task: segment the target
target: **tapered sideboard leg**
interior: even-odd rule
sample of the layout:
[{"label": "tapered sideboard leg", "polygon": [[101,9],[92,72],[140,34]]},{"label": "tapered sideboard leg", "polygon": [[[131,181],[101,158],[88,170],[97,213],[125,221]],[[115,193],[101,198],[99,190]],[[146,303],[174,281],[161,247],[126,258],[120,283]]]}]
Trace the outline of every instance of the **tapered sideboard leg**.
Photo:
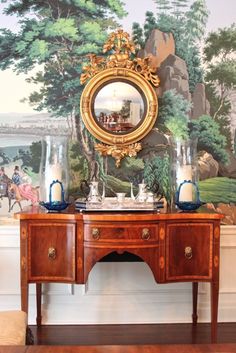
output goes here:
[{"label": "tapered sideboard leg", "polygon": [[192,297],[193,309],[192,318],[192,322],[194,326],[197,324],[198,317],[197,312],[198,295],[198,282],[193,282],[192,285]]},{"label": "tapered sideboard leg", "polygon": [[28,316],[28,284],[21,284],[21,310],[27,313]]},{"label": "tapered sideboard leg", "polygon": [[37,313],[36,322],[38,327],[41,326],[42,321],[41,310],[41,301],[42,289],[42,285],[41,283],[37,283],[36,286],[36,297],[37,309]]},{"label": "tapered sideboard leg", "polygon": [[211,285],[211,341],[212,343],[216,343],[217,341],[217,327],[218,309],[219,291],[219,281],[215,282],[212,282]]}]

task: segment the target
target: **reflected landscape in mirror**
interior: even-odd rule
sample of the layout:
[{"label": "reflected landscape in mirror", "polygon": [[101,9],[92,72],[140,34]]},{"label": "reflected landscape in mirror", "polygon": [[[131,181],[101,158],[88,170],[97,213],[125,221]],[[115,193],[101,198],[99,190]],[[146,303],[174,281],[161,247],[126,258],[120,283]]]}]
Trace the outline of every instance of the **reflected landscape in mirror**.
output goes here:
[{"label": "reflected landscape in mirror", "polygon": [[104,129],[116,134],[124,134],[137,127],[141,122],[144,116],[145,110],[145,104],[144,99],[138,89],[134,86],[126,82],[111,82],[102,87],[97,93],[94,100],[94,106],[93,106],[95,118],[98,124]]}]

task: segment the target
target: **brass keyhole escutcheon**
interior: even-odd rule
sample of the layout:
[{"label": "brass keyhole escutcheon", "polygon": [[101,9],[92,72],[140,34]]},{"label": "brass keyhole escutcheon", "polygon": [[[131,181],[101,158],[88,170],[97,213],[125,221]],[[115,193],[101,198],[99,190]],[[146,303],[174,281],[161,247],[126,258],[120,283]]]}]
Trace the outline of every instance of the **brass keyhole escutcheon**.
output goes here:
[{"label": "brass keyhole escutcheon", "polygon": [[51,260],[55,260],[56,256],[56,249],[54,247],[50,247],[48,250],[48,258]]},{"label": "brass keyhole escutcheon", "polygon": [[188,247],[185,247],[185,256],[187,260],[188,258],[188,260],[192,258],[193,254],[192,253],[192,248],[190,246],[186,246]]},{"label": "brass keyhole escutcheon", "polygon": [[150,237],[150,232],[148,228],[143,228],[142,231],[142,235],[141,236],[143,240],[148,240]]},{"label": "brass keyhole escutcheon", "polygon": [[92,236],[94,240],[98,240],[100,236],[100,233],[98,228],[92,228]]}]

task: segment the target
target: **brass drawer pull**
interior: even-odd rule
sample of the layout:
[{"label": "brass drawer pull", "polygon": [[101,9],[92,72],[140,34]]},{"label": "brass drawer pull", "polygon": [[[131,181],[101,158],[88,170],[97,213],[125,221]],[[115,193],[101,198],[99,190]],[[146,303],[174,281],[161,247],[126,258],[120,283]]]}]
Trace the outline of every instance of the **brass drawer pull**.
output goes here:
[{"label": "brass drawer pull", "polygon": [[54,247],[50,247],[48,250],[48,258],[51,260],[55,260],[56,256],[56,249]]},{"label": "brass drawer pull", "polygon": [[92,236],[94,240],[98,240],[100,237],[100,232],[98,228],[92,228]]},{"label": "brass drawer pull", "polygon": [[144,228],[143,227],[142,232],[141,238],[144,240],[148,240],[150,237],[151,236],[150,231],[148,228]]},{"label": "brass drawer pull", "polygon": [[185,247],[185,256],[187,260],[188,258],[188,260],[192,258],[192,248],[190,246],[186,246],[188,247]]}]

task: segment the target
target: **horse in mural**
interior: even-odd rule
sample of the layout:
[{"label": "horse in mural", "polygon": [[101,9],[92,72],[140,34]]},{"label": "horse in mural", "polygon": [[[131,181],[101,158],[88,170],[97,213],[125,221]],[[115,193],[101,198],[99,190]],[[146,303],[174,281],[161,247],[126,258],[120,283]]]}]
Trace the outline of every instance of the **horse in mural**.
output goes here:
[{"label": "horse in mural", "polygon": [[32,187],[31,185],[27,184],[17,185],[9,178],[3,181],[0,181],[0,198],[2,201],[4,196],[8,198],[8,212],[10,212],[13,210],[14,206],[18,204],[20,208],[22,211],[22,207],[21,202],[25,200],[30,201],[34,204],[34,203],[38,202],[39,198],[39,187]]},{"label": "horse in mural", "polygon": [[[8,185],[9,210],[9,212],[14,209],[13,208],[17,203],[22,211],[22,208],[21,201],[27,200],[32,202],[32,204],[37,203],[39,200],[39,187],[33,187],[29,184],[23,184],[17,185],[12,182]],[[15,200],[13,204],[11,206],[11,200]]]},{"label": "horse in mural", "polygon": [[[4,197],[7,197],[8,199],[8,210],[10,213],[11,203],[11,199],[9,193],[9,186],[12,181],[11,180],[11,179],[6,176],[4,178],[0,180],[0,200],[3,200]],[[1,208],[1,203],[0,206]]]}]

